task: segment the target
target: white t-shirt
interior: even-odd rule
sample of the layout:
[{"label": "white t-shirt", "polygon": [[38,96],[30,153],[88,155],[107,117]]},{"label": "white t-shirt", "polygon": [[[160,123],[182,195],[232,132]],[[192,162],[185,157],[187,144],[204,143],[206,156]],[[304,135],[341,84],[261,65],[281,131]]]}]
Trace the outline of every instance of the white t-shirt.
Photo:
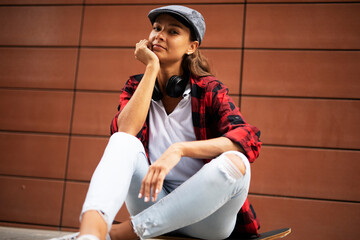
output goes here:
[{"label": "white t-shirt", "polygon": [[[183,98],[169,115],[166,112],[161,100],[157,101],[152,100],[149,113],[149,154],[150,162],[154,163],[172,144],[177,142],[192,141],[196,141],[192,119],[190,85],[189,84],[183,94]],[[174,189],[185,181],[198,171],[204,164],[201,159],[195,159],[187,157],[182,157],[180,161],[168,174],[165,179],[166,183],[170,187]]]}]

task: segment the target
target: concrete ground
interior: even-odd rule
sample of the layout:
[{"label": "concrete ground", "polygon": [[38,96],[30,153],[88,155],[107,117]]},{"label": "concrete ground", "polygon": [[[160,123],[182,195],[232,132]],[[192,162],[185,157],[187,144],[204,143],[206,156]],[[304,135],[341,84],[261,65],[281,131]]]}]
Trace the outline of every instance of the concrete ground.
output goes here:
[{"label": "concrete ground", "polygon": [[[70,234],[72,233],[70,232],[54,231],[50,230],[46,230],[28,229],[24,228],[4,227],[0,226],[0,240],[47,240],[52,238],[59,237]],[[151,240],[166,240],[164,239],[173,240],[180,240],[184,238],[166,237],[160,237],[158,238],[154,238]]]},{"label": "concrete ground", "polygon": [[[28,229],[24,228],[6,227],[0,226],[0,240],[48,240],[52,238],[59,237],[66,235],[71,234],[71,232],[58,231],[46,230]],[[268,239],[275,239],[284,237],[290,233],[291,229],[287,228],[285,233],[285,230],[280,234],[277,232],[275,235],[274,232],[269,232],[261,234],[263,238],[271,236],[273,237]],[[196,240],[194,239],[188,238],[176,237],[161,236],[154,238],[148,240]],[[231,240],[236,240],[234,239],[228,239]]]},{"label": "concrete ground", "polygon": [[0,225],[0,240],[45,240],[70,234],[70,232],[53,231],[47,230],[27,229],[23,228],[5,227],[1,227]]}]

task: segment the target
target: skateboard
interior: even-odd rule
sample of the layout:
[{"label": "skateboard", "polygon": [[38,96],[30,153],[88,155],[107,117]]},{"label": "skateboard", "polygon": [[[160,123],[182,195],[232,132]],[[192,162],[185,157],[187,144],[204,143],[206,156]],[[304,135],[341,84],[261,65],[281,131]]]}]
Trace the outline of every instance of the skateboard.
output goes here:
[{"label": "skateboard", "polygon": [[[286,236],[291,233],[291,228],[282,228],[284,229],[279,229],[262,233],[260,233],[258,237],[248,238],[243,240],[270,240],[282,238]],[[230,238],[227,240],[235,240],[239,238],[237,238]]]},{"label": "skateboard", "polygon": [[[257,236],[252,237],[248,238],[242,238],[232,237],[225,240],[270,240],[282,238],[286,236],[291,233],[291,228],[282,228],[284,229],[279,229],[267,232],[261,233]],[[157,240],[189,240],[193,239],[194,240],[194,238],[183,237],[171,236],[160,236],[152,239]]]}]

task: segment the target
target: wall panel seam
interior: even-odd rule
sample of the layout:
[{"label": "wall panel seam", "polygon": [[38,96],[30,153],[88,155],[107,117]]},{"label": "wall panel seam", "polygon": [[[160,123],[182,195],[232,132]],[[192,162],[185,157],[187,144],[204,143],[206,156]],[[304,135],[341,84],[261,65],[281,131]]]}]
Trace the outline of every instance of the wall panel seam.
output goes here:
[{"label": "wall panel seam", "polygon": [[[35,229],[39,227],[46,227],[53,228],[59,230],[60,230],[58,226],[56,225],[49,225],[38,223],[34,224],[36,223],[21,222],[17,221],[7,221],[1,220],[0,223],[0,225],[3,226],[7,226],[5,224],[19,224],[20,225],[19,228],[23,228],[23,226],[34,227],[34,229]],[[1,223],[6,223],[4,224],[1,224]]]},{"label": "wall panel seam", "polygon": [[68,171],[70,154],[71,142],[72,128],[74,116],[76,97],[77,92],[76,89],[78,76],[80,60],[80,53],[81,53],[80,49],[82,37],[83,26],[84,22],[85,6],[84,0],[82,6],[81,16],[80,23],[79,31],[78,48],[75,71],[74,80],[73,92],[74,92],[73,96],[71,113],[70,118],[69,134],[67,152],[65,168],[64,182],[62,198],[61,205],[60,214],[59,225],[59,229],[61,228],[63,221],[63,217],[65,205],[65,199],[67,180]]},{"label": "wall panel seam", "polygon": [[0,178],[17,179],[37,180],[45,182],[48,181],[60,183],[64,183],[62,178],[61,178],[43,177],[22,175],[6,174],[0,174]]},{"label": "wall panel seam", "polygon": [[360,201],[341,200],[337,199],[332,199],[318,198],[314,198],[297,196],[279,195],[267,194],[263,194],[251,192],[251,190],[250,189],[249,196],[251,196],[270,197],[288,199],[300,200],[319,201],[333,202],[342,203],[347,203],[356,204],[360,204]]},{"label": "wall panel seam", "polygon": [[27,91],[32,92],[30,91],[36,92],[34,91],[47,92],[55,92],[72,93],[74,92],[72,88],[49,88],[31,87],[0,87],[0,90],[17,91]]},{"label": "wall panel seam", "polygon": [[[344,48],[306,48],[277,48],[257,47],[259,48],[251,47],[225,47],[209,46],[205,46],[200,48],[202,50],[237,50],[235,51],[242,50],[252,50],[275,51],[338,51],[355,52],[359,52],[360,48],[358,49]],[[79,46],[73,45],[1,45],[0,43],[0,48],[36,48],[47,49],[52,48],[56,49],[57,48],[62,49],[66,48],[73,49],[115,49],[113,50],[120,49],[132,50],[136,49],[132,46],[124,46],[108,45],[110,46],[102,45],[83,45]]]},{"label": "wall panel seam", "polygon": [[0,45],[0,48],[32,48],[49,49],[54,49],[52,48],[59,49],[78,49],[78,46],[66,45]]},{"label": "wall panel seam", "polygon": [[131,6],[155,6],[172,5],[172,4],[189,6],[190,7],[196,5],[200,6],[205,5],[242,5],[245,3],[243,2],[197,2],[188,2],[184,3],[178,2],[173,2],[169,1],[168,3],[86,3],[85,6]]},{"label": "wall panel seam", "polygon": [[325,48],[265,48],[267,47],[262,48],[246,47],[248,48],[244,48],[244,50],[253,50],[270,51],[341,51],[352,52],[356,52],[360,51],[360,49],[347,49],[335,48],[331,49]]},{"label": "wall panel seam", "polygon": [[16,4],[10,5],[12,4],[1,4],[0,7],[15,7],[13,8],[20,7],[67,7],[78,6],[82,6],[82,4],[80,3],[68,4],[70,3],[65,4],[61,4],[62,3],[58,4]]},{"label": "wall panel seam", "polygon": [[360,99],[360,98],[349,98],[331,97],[325,97],[307,96],[288,96],[270,95],[258,95],[248,94],[244,94],[240,96],[242,97],[255,98],[265,98],[270,99],[268,98],[285,99],[290,99],[309,100],[331,100],[336,101],[334,100],[341,101],[359,101]]},{"label": "wall panel seam", "polygon": [[285,145],[275,144],[267,143],[263,143],[262,146],[272,147],[285,148],[292,148],[309,149],[326,150],[343,151],[349,151],[360,152],[360,148],[358,149],[348,148],[344,148],[326,147],[319,147],[313,146],[295,145]]},{"label": "wall panel seam", "polygon": [[344,1],[330,2],[332,1],[326,2],[315,1],[311,2],[299,2],[295,1],[291,2],[279,2],[273,1],[275,2],[248,2],[248,4],[255,5],[319,5],[336,4],[355,4],[360,3],[360,1]]},{"label": "wall panel seam", "polygon": [[[0,133],[5,133],[9,134],[13,133],[20,134],[25,134],[42,135],[55,136],[75,137],[99,138],[107,139],[110,137],[110,133],[108,134],[88,134],[72,133],[71,136],[67,133],[42,132],[38,131],[26,131],[20,130],[22,131],[4,129],[0,129]],[[295,148],[314,149],[325,150],[346,151],[360,151],[360,147],[359,149],[353,148],[344,148],[316,146],[296,145],[275,144],[263,142],[263,146],[273,147],[286,148]]]},{"label": "wall panel seam", "polygon": [[[76,137],[99,138],[107,139],[110,137],[110,133],[108,134],[88,134],[72,133],[71,136],[67,133],[42,132],[40,131],[31,131],[0,129],[0,133],[4,133],[9,134],[13,133],[18,134],[40,135],[57,136],[69,137]],[[273,147],[286,148],[295,148],[316,149],[327,150],[348,151],[360,151],[360,149],[348,148],[325,147],[312,146],[300,145],[295,145],[275,144],[263,142],[263,146]]]},{"label": "wall panel seam", "polygon": [[242,98],[241,100],[242,94],[242,87],[243,79],[244,61],[244,55],[245,49],[244,51],[245,43],[245,39],[246,23],[246,19],[247,1],[245,0],[245,2],[243,10],[243,14],[242,39],[241,53],[240,68],[240,77],[239,82],[240,80],[239,87],[239,100],[238,105],[240,112],[241,110],[241,104]]},{"label": "wall panel seam", "polygon": [[81,183],[88,184],[91,182],[87,180],[71,179],[70,179],[65,183],[63,178],[46,177],[36,176],[23,175],[9,174],[4,174],[0,173],[0,178],[4,178],[17,179],[22,178],[20,179],[31,180],[49,181],[53,182],[64,183],[64,185],[67,183]]},{"label": "wall panel seam", "polygon": [[62,133],[50,132],[32,131],[18,130],[0,129],[0,133],[13,134],[21,134],[34,135],[38,135],[59,136],[67,137],[70,135],[67,133]]}]

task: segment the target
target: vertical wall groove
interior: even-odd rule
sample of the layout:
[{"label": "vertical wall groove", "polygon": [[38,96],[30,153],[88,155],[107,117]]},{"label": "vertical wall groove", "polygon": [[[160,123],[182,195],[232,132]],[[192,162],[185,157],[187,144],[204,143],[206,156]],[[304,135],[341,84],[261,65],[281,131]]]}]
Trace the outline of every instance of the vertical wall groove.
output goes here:
[{"label": "vertical wall groove", "polygon": [[63,221],[64,207],[66,194],[66,190],[68,179],[69,155],[70,156],[72,134],[72,130],[74,114],[76,98],[77,88],[77,83],[79,67],[81,48],[82,32],[84,19],[85,7],[85,0],[83,0],[81,15],[81,19],[79,31],[79,37],[77,49],[76,65],[76,69],[74,78],[73,95],[71,113],[69,131],[68,145],[66,161],[64,182],[63,193],[62,201],[60,219],[59,224],[59,228],[60,230],[63,225]]},{"label": "vertical wall groove", "polygon": [[246,24],[246,14],[247,4],[247,0],[245,0],[244,4],[243,19],[243,30],[241,51],[241,58],[240,75],[239,93],[239,106],[238,106],[240,110],[241,111],[242,93],[243,72],[244,64],[245,45]]}]

